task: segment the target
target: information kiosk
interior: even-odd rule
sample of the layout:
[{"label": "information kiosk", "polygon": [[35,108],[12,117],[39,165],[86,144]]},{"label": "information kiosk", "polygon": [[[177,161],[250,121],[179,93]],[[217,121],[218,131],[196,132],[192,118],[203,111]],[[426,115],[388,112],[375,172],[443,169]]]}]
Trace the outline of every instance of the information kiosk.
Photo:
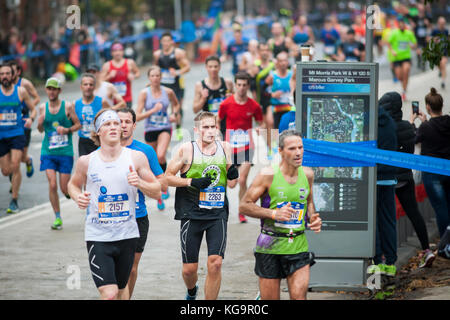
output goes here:
[{"label": "information kiosk", "polygon": [[[366,287],[366,271],[369,260],[375,253],[376,171],[374,166],[361,166],[357,163],[350,163],[332,159],[313,167],[315,175],[315,182],[313,188],[314,204],[323,221],[322,232],[318,234],[308,231],[309,248],[316,254],[316,264],[311,270],[310,288],[318,290],[329,289],[359,290]],[[376,147],[377,121],[378,63],[363,63],[297,62],[296,101],[296,126],[305,138],[309,139],[343,143],[351,143]],[[305,160],[308,158],[305,150]]]}]

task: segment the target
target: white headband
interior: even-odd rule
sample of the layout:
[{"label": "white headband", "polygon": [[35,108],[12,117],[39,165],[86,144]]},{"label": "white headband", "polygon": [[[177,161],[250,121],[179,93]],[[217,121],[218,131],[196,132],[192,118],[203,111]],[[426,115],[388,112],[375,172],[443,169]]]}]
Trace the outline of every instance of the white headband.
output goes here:
[{"label": "white headband", "polygon": [[108,110],[100,115],[95,122],[95,129],[97,133],[98,133],[101,127],[104,123],[108,121],[115,120],[119,122],[120,124],[120,118],[116,112],[112,110]]}]

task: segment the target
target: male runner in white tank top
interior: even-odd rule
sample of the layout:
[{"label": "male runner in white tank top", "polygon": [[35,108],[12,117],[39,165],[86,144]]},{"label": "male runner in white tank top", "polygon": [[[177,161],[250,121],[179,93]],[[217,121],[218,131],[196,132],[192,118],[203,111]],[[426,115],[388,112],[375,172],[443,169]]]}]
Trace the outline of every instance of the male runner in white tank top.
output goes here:
[{"label": "male runner in white tank top", "polygon": [[[95,130],[92,134],[92,138],[101,148],[85,156],[80,157],[76,164],[75,172],[68,185],[69,194],[81,210],[87,209],[85,228],[85,239],[87,246],[92,276],[100,294],[100,298],[109,300],[118,299],[125,300],[129,299],[129,292],[126,287],[133,264],[136,244],[139,233],[136,221],[135,209],[137,189],[141,190],[146,196],[157,199],[161,196],[161,186],[150,169],[147,159],[143,153],[121,146],[121,135],[120,119],[116,112],[110,109],[102,109],[94,119]],[[86,184],[86,191],[81,190]]]}]

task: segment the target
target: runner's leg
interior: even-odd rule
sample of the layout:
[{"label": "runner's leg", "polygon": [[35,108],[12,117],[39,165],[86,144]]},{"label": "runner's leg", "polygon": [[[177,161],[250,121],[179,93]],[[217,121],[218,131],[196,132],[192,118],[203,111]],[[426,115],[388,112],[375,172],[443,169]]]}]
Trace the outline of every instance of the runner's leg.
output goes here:
[{"label": "runner's leg", "polygon": [[408,61],[404,61],[402,65],[402,83],[403,91],[406,92],[407,90],[411,65],[412,64]]},{"label": "runner's leg", "polygon": [[58,193],[57,179],[56,175],[56,171],[51,169],[49,169],[45,170],[49,185],[49,199],[53,209],[54,213],[60,212],[60,207]]},{"label": "runner's leg", "polygon": [[98,288],[100,295],[101,300],[117,300],[119,295],[119,290],[117,285],[115,284],[111,285],[108,285],[102,286]]},{"label": "runner's leg", "polygon": [[216,300],[218,296],[221,284],[221,278],[222,257],[218,255],[212,255],[208,256],[207,265],[207,275],[205,283],[205,300]]},{"label": "runner's leg", "polygon": [[297,270],[292,274],[287,276],[287,280],[289,291],[291,301],[292,300],[306,300],[307,293],[310,276],[310,265],[307,265]]},{"label": "runner's leg", "polygon": [[155,150],[157,154],[158,160],[158,161],[165,172],[166,162],[166,155],[169,144],[170,144],[171,136],[168,132],[164,131],[158,136],[157,143],[157,145]]},{"label": "runner's leg", "polygon": [[60,189],[61,191],[64,195],[68,195],[68,183],[70,179],[71,175],[69,174],[64,173],[60,173],[59,176]]},{"label": "runner's leg", "polygon": [[259,286],[261,298],[261,300],[280,300],[280,287],[281,279],[273,279],[261,278],[260,276],[259,281]]},{"label": "runner's leg", "polygon": [[11,162],[12,182],[11,180],[12,186],[12,196],[13,200],[18,198],[21,181],[20,165],[23,153],[23,151],[18,149],[12,149],[10,155],[11,153]]},{"label": "runner's leg", "polygon": [[137,280],[138,268],[139,263],[142,256],[142,254],[141,252],[137,252],[136,251],[132,269],[130,275],[130,277],[127,286],[129,292],[129,296],[131,299],[132,294],[133,294],[136,281]]},{"label": "runner's leg", "polygon": [[239,200],[241,200],[247,190],[247,182],[248,176],[251,166],[252,165],[248,162],[243,162],[239,169],[239,175],[238,182],[240,187],[239,194]]}]

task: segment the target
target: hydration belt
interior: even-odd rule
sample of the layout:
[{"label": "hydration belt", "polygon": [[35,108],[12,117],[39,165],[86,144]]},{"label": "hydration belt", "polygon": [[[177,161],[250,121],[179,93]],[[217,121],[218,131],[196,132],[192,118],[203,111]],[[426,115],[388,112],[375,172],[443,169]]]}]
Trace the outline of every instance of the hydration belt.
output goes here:
[{"label": "hydration belt", "polygon": [[283,233],[275,232],[261,228],[261,233],[271,236],[278,237],[294,238],[303,234],[304,234],[304,230],[302,230],[297,232]]}]

